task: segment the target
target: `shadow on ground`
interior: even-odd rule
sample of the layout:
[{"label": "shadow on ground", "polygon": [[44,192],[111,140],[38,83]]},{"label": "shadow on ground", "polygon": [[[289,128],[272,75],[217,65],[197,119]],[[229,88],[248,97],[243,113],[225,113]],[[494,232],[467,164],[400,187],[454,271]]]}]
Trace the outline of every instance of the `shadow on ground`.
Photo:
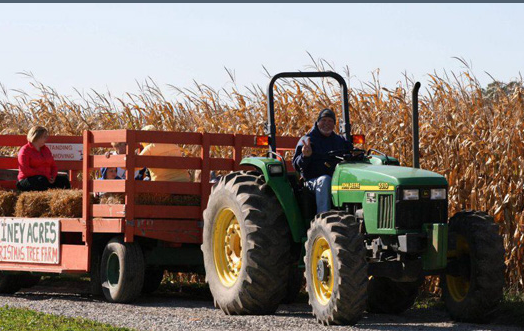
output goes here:
[{"label": "shadow on ground", "polygon": [[[395,329],[415,330],[429,328],[434,330],[459,328],[463,330],[501,330],[501,325],[516,327],[524,327],[524,304],[521,302],[509,305],[505,301],[494,315],[493,323],[478,325],[452,322],[443,305],[439,303],[430,304],[428,308],[414,308],[400,315],[372,314],[365,313],[362,320],[358,323],[358,327],[368,329],[384,330]],[[214,309],[212,297],[207,287],[201,286],[164,284],[157,292],[149,295],[144,295],[131,305],[136,307],[183,308],[193,308]],[[81,279],[69,279],[65,281],[58,281],[54,279],[46,279],[33,288],[20,291],[15,296],[23,299],[32,301],[56,299],[79,302],[105,303],[103,297],[94,297],[89,292],[89,282]],[[281,305],[275,316],[305,319],[310,323],[315,320],[311,313],[311,309],[307,303],[307,294],[301,293],[296,304]]]}]

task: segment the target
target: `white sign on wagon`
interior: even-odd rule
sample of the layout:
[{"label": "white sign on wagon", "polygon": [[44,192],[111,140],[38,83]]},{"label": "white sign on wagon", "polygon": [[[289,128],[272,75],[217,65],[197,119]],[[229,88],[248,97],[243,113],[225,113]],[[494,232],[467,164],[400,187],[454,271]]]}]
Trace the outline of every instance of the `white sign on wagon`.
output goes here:
[{"label": "white sign on wagon", "polygon": [[83,144],[53,143],[49,143],[45,145],[50,149],[52,154],[55,161],[75,161],[82,160],[83,152]]},{"label": "white sign on wagon", "polygon": [[0,218],[0,262],[7,262],[37,263],[46,264],[60,264],[60,222],[58,219],[4,218]]}]

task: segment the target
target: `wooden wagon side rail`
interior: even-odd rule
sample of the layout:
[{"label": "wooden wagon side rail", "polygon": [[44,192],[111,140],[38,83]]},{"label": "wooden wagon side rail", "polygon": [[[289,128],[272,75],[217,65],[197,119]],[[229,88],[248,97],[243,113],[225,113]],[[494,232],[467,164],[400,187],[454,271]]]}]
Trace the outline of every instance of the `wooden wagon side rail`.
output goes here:
[{"label": "wooden wagon side rail", "polygon": [[[207,133],[119,130],[110,130],[106,131],[85,131],[82,137],[76,136],[49,136],[48,144],[83,144],[83,161],[56,161],[59,171],[67,171],[73,188],[83,188],[83,198],[82,219],[85,225],[82,229],[82,239],[88,245],[92,232],[105,232],[101,226],[94,227],[95,219],[121,219],[124,225],[135,219],[194,220],[195,224],[202,220],[202,213],[206,206],[211,189],[210,171],[235,171],[249,168],[240,166],[245,148],[254,148],[255,135]],[[192,169],[201,171],[201,182],[174,182],[134,181],[133,176],[134,169],[142,167],[176,169]],[[141,156],[135,154],[135,149],[141,142],[199,146],[201,155],[186,157],[160,156]],[[142,193],[157,193],[200,196],[200,206],[152,206],[135,203],[135,197]],[[88,174],[92,171],[104,167],[118,167],[131,170],[125,180],[92,180]],[[125,200],[123,204],[99,205],[90,203],[90,195],[97,192],[112,192],[124,194]],[[128,146],[126,155],[112,155],[108,158],[103,155],[94,155],[93,148],[109,148],[111,142],[125,142]],[[28,142],[24,135],[0,135],[0,146],[9,147],[20,147]],[[280,150],[289,150],[294,148],[299,138],[294,137],[276,137]],[[232,148],[232,157],[211,157],[211,149],[216,146]],[[0,169],[18,169],[17,157],[1,157],[0,162]],[[0,184],[3,188],[14,189],[16,185],[16,180],[0,180]],[[144,233],[130,228],[125,235],[128,240],[138,233]],[[83,182],[78,181],[79,172],[83,173]],[[121,226],[110,225],[111,230]],[[292,168],[288,160],[288,170]],[[122,232],[127,226],[122,226]]]},{"label": "wooden wagon side rail", "polygon": [[[63,273],[86,272],[90,270],[91,246],[94,234],[103,233],[114,234],[123,233],[126,241],[133,241],[136,236],[150,238],[168,242],[172,245],[189,244],[199,244],[202,240],[202,213],[206,206],[211,189],[210,171],[235,171],[248,168],[240,166],[245,148],[254,148],[255,135],[195,133],[120,130],[113,131],[85,131],[82,137],[74,136],[51,136],[47,142],[61,144],[83,144],[83,159],[79,161],[55,161],[60,171],[68,171],[72,186],[83,190],[82,218],[59,219],[61,232],[67,237],[71,234],[77,233],[79,240],[81,233],[82,241],[77,243],[66,241],[60,244],[60,262],[56,264],[20,263],[1,261],[0,270]],[[142,167],[176,169],[192,169],[201,171],[201,182],[181,182],[139,181],[134,179],[134,170]],[[141,156],[134,153],[141,142],[199,146],[200,152],[195,156],[181,157],[165,156]],[[200,204],[195,206],[160,205],[145,205],[135,201],[136,196],[145,193],[155,193],[200,196]],[[91,173],[102,167],[119,167],[127,170],[126,180],[102,180],[92,179]],[[124,204],[92,204],[91,195],[98,192],[112,192],[124,194]],[[95,148],[108,148],[112,142],[124,142],[128,145],[126,155],[112,155],[108,158],[104,155],[95,155]],[[0,146],[9,147],[20,147],[26,144],[26,137],[19,135],[0,135]],[[293,149],[299,139],[292,137],[276,137],[281,151]],[[211,151],[216,145],[233,149],[232,157],[212,157]],[[0,169],[18,169],[17,157],[1,157],[0,162]],[[0,184],[3,188],[14,188],[17,180],[2,180]],[[78,181],[77,176],[82,171],[82,182]]]},{"label": "wooden wagon side rail", "polygon": [[[176,223],[192,220],[201,229],[202,213],[206,207],[211,188],[210,171],[235,171],[249,168],[240,166],[244,148],[254,148],[255,135],[175,132],[123,130],[113,130],[111,131],[85,131],[83,138],[84,150],[83,173],[88,174],[95,169],[105,167],[119,167],[126,170],[126,180],[93,180],[84,175],[83,188],[84,195],[83,218],[86,222],[85,240],[89,240],[90,220],[94,218],[113,217],[122,217],[126,224],[124,232],[126,241],[133,241],[134,235],[152,236],[155,231],[143,229],[136,224],[147,224],[134,221],[136,220],[154,222],[158,220],[171,220],[170,227],[177,227]],[[201,182],[171,182],[134,180],[134,170],[142,167],[170,169],[192,169],[201,171]],[[152,143],[182,145],[197,145],[200,149],[200,156],[143,156],[135,154],[135,149],[141,143]],[[158,193],[192,195],[200,197],[200,206],[173,206],[143,205],[135,203],[135,197],[141,193]],[[94,192],[111,192],[124,194],[124,204],[91,205],[88,198]],[[126,155],[112,155],[108,158],[103,155],[91,155],[92,148],[104,147],[113,142],[122,142],[127,144]],[[233,158],[210,157],[212,146],[233,147]],[[293,149],[298,141],[296,137],[276,137],[281,150]],[[181,242],[174,234],[169,241]],[[292,168],[288,160],[288,170]]]}]

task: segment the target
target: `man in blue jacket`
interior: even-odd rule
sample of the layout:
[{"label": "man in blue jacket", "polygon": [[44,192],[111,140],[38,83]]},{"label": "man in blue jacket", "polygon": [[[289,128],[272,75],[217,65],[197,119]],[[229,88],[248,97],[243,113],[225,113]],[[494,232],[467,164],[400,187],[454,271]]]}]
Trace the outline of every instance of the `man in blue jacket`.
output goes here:
[{"label": "man in blue jacket", "polygon": [[296,170],[300,172],[306,183],[309,189],[315,192],[317,210],[317,214],[331,209],[331,178],[333,174],[337,163],[336,159],[328,156],[327,152],[336,150],[349,149],[350,146],[346,139],[334,132],[336,121],[335,113],[330,109],[325,109],[321,111],[315,124],[311,131],[301,138],[297,145],[293,159],[293,165]]}]

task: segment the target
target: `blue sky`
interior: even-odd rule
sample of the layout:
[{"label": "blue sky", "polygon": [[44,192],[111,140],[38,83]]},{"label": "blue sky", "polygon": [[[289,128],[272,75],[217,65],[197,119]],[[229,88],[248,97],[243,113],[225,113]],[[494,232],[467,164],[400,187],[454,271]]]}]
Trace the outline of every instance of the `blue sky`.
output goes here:
[{"label": "blue sky", "polygon": [[474,72],[484,85],[491,81],[485,70],[499,80],[506,81],[516,78],[524,69],[524,4],[195,4],[0,4],[0,82],[9,89],[21,88],[30,92],[29,81],[16,73],[30,70],[41,82],[56,88],[60,93],[72,94],[73,87],[86,91],[92,88],[101,92],[109,90],[115,95],[137,91],[135,80],[142,81],[150,76],[169,94],[168,84],[189,88],[194,80],[218,88],[231,86],[225,67],[234,70],[238,86],[268,83],[262,65],[273,74],[281,71],[304,70],[312,64],[307,51],[316,59],[322,58],[333,64],[340,73],[347,64],[352,74],[351,85],[371,80],[371,72],[379,68],[382,85],[393,87],[405,72],[424,83],[428,73],[445,70],[459,72],[464,66],[452,57],[461,57],[472,63]]}]

